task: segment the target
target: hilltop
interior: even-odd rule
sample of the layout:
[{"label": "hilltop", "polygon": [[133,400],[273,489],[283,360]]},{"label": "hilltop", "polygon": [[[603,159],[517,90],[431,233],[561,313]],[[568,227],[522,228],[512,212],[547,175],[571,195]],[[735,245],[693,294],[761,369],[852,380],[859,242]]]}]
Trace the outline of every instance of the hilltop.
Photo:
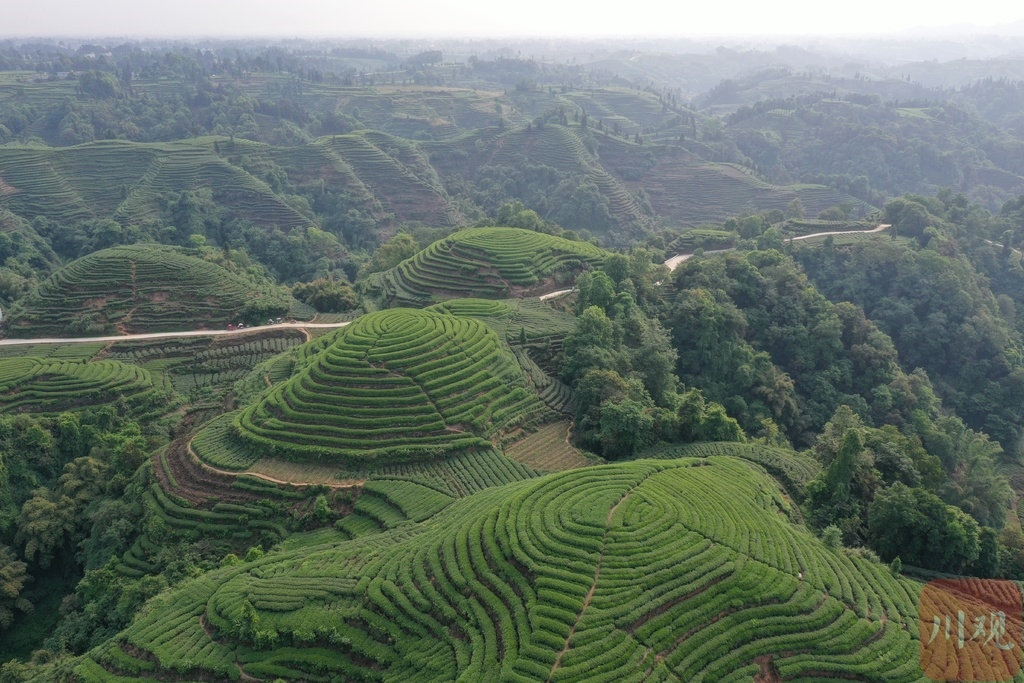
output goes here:
[{"label": "hilltop", "polygon": [[569,285],[581,270],[600,266],[609,253],[591,244],[522,229],[501,227],[465,229],[435,242],[391,270],[371,275],[363,285],[366,294],[388,304],[421,305],[432,301],[454,298],[501,298],[534,296]]},{"label": "hilltop", "polygon": [[334,335],[328,346],[288,381],[276,386],[235,418],[235,428],[245,448],[266,454],[307,461],[334,461],[338,465],[423,459],[470,448],[489,448],[489,438],[505,429],[544,417],[547,411],[536,395],[526,389],[516,360],[493,331],[477,320],[418,310],[396,309],[365,315]]},{"label": "hilltop", "polygon": [[267,317],[285,315],[294,301],[269,285],[231,272],[216,264],[193,256],[173,247],[149,244],[138,244],[101,250],[72,262],[42,282],[11,310],[9,329],[12,336],[66,336],[196,329],[206,325],[222,326],[240,319],[256,323],[264,322]]}]

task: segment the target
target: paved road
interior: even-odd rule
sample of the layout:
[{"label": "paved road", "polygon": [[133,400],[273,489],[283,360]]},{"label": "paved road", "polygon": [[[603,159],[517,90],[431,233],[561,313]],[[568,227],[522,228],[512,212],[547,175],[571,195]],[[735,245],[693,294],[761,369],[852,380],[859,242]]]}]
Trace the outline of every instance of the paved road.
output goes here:
[{"label": "paved road", "polygon": [[[878,233],[892,226],[889,224],[881,224],[877,227],[870,230],[861,230],[839,231],[824,232],[805,235],[790,238],[790,241],[798,241],[821,237],[830,236],[857,234],[867,234]],[[664,264],[673,272],[680,264],[690,259],[694,254],[680,254],[669,259]],[[713,250],[704,252],[705,255],[728,252],[735,249],[726,249],[722,250]]]},{"label": "paved road", "polygon": [[541,301],[560,297],[570,293],[575,290],[573,288],[556,291],[541,295],[538,297]]},{"label": "paved road", "polygon": [[69,338],[0,339],[0,346],[39,344],[76,343],[95,342],[125,341],[183,337],[199,337],[243,334],[261,331],[281,329],[337,328],[349,325],[349,321],[339,323],[287,323],[259,326],[233,330],[203,330],[139,334],[93,337]]},{"label": "paved road", "polygon": [[[675,270],[680,264],[692,258],[693,254],[679,254],[665,261],[664,265],[669,268],[670,272]],[[704,255],[709,255],[728,252],[734,250],[734,248],[730,248],[728,249],[703,251]]]},{"label": "paved road", "polygon": [[879,226],[871,230],[866,231],[862,230],[840,231],[815,233],[807,235],[799,236],[791,238],[791,241],[797,241],[826,236],[835,235],[866,234],[877,233],[883,231],[891,226],[891,224],[880,224]]}]

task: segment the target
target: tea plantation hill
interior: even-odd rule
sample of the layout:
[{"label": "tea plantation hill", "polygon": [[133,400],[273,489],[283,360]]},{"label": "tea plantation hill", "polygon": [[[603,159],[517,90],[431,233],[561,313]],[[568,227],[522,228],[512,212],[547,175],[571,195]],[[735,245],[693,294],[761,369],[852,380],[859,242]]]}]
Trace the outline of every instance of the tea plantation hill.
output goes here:
[{"label": "tea plantation hill", "polygon": [[[795,198],[800,198],[810,216],[845,201],[863,204],[842,192],[819,185],[778,186],[767,183],[749,168],[710,161],[715,151],[689,139],[686,146],[638,143],[601,132],[551,122],[539,130],[479,128],[446,140],[414,141],[371,129],[327,136],[292,146],[276,146],[238,138],[206,137],[171,143],[94,142],[72,147],[0,147],[0,206],[29,222],[39,216],[63,225],[96,219],[113,219],[127,226],[169,221],[165,199],[183,190],[214,189],[212,199],[227,222],[238,218],[266,228],[294,229],[348,220],[348,211],[355,211],[368,226],[356,238],[362,241],[406,223],[453,227],[465,221],[458,202],[471,201],[489,212],[517,199],[566,227],[586,229],[614,243],[626,243],[655,228],[659,217],[675,225],[695,226],[724,220],[748,209],[784,209]],[[563,180],[571,187],[584,183],[591,193],[582,198],[554,192]],[[305,210],[293,195],[299,195],[317,210]],[[452,194],[441,178],[452,179]]]},{"label": "tea plantation hill", "polygon": [[170,382],[162,375],[155,375],[146,369],[112,360],[100,360],[89,362],[79,359],[54,357],[44,358],[25,356],[0,358],[0,413],[28,412],[53,416],[61,412],[119,402],[134,419],[144,420],[158,416],[176,407],[175,394]]},{"label": "tea plantation hill", "polygon": [[[774,185],[744,165],[709,161],[718,157],[711,147],[688,138],[684,144],[640,144],[613,135],[550,123],[541,130],[499,132],[494,129],[481,130],[451,141],[419,143],[430,154],[431,162],[443,176],[457,176],[476,189],[478,202],[493,210],[501,200],[494,197],[509,183],[516,184],[515,195],[532,209],[534,202],[548,207],[536,209],[570,229],[584,228],[617,244],[651,229],[657,217],[675,225],[696,227],[711,223],[718,224],[753,207],[758,211],[784,209],[798,197],[811,216],[844,202],[850,202],[867,213],[875,208],[834,188],[816,184]],[[559,213],[558,206],[530,191],[551,169],[559,174],[554,183],[571,175],[592,182],[599,196],[588,203]],[[595,200],[607,209],[607,216],[592,214]],[[580,216],[587,216],[586,226],[571,223]],[[555,189],[544,184],[545,192]]]},{"label": "tea plantation hill", "polygon": [[537,297],[521,299],[496,300],[467,298],[463,299],[452,299],[431,306],[426,310],[459,316],[476,318],[486,323],[510,343],[519,342],[521,337],[525,336],[528,342],[550,338],[562,338],[574,329],[576,318],[572,314],[552,308]]},{"label": "tea plantation hill", "polygon": [[461,218],[424,154],[413,143],[371,130],[347,135],[325,137],[297,147],[277,147],[241,139],[204,137],[175,143],[153,144],[105,141],[64,148],[26,147],[0,147],[0,205],[29,221],[38,216],[61,223],[110,218],[127,225],[162,219],[161,198],[170,193],[206,188],[215,189],[213,199],[228,217],[248,220],[257,225],[278,227],[285,231],[318,223],[312,212],[299,212],[268,181],[267,169],[285,170],[284,181],[302,185],[321,182],[330,187],[344,187],[351,206],[374,220],[418,221],[435,225],[455,225]]},{"label": "tea plantation hill", "polygon": [[887,567],[827,548],[807,530],[790,521],[792,509],[774,481],[757,466],[738,458],[714,456],[667,461],[647,460],[573,470],[485,490],[452,503],[424,522],[409,521],[374,537],[339,542],[326,535],[311,536],[304,547],[289,543],[260,559],[215,570],[153,600],[129,628],[73,665],[79,682],[239,680],[508,681],[674,681],[826,680],[921,681],[916,598],[921,584],[892,576]]},{"label": "tea plantation hill", "polygon": [[101,250],[72,262],[42,282],[10,310],[9,334],[15,337],[73,336],[187,330],[208,326],[219,328],[251,313],[255,322],[262,322],[269,316],[283,316],[295,302],[271,286],[230,272],[218,265],[187,254],[177,248],[148,244],[139,244]]},{"label": "tea plantation hill", "polygon": [[451,298],[484,298],[497,299],[532,296],[570,285],[580,270],[600,267],[609,253],[591,244],[517,228],[467,228],[433,243],[391,270],[371,275],[362,284],[363,292],[381,304],[417,306]]},{"label": "tea plantation hill", "polygon": [[212,145],[191,142],[146,144],[110,140],[66,148],[24,147],[0,147],[0,205],[29,220],[37,216],[64,223],[100,218],[112,218],[128,225],[160,218],[159,200],[163,193],[202,188],[216,188],[217,202],[236,217],[248,219],[260,225],[276,225],[284,229],[307,226],[311,221],[275,194],[267,183],[218,155]]},{"label": "tea plantation hill", "polygon": [[526,386],[517,361],[494,331],[478,320],[421,310],[395,309],[365,315],[333,335],[328,346],[289,380],[269,389],[259,401],[242,410],[234,420],[238,438],[250,452],[309,462],[332,462],[346,466],[428,459],[472,448],[491,448],[489,439],[509,428],[555,417]]},{"label": "tea plantation hill", "polygon": [[469,299],[453,299],[431,306],[426,310],[475,318],[485,323],[508,342],[528,383],[547,406],[559,413],[570,415],[574,412],[575,392],[558,378],[551,360],[560,349],[565,336],[574,329],[576,317],[566,312],[557,310],[536,298],[503,300]]}]

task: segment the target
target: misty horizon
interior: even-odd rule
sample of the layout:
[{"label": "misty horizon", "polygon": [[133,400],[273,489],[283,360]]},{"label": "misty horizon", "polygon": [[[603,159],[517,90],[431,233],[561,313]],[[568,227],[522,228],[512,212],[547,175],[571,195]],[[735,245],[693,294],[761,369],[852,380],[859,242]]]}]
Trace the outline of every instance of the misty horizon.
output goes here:
[{"label": "misty horizon", "polygon": [[570,3],[557,5],[528,0],[511,9],[448,0],[426,3],[389,0],[371,6],[344,3],[339,6],[315,0],[298,0],[283,6],[264,0],[248,3],[201,3],[194,0],[163,6],[106,0],[86,5],[59,0],[40,12],[37,4],[16,0],[7,4],[0,38],[51,37],[105,37],[194,39],[205,38],[410,39],[568,38],[589,39],[739,38],[850,37],[962,37],[966,35],[1024,35],[1024,11],[991,0],[964,5],[937,5],[924,12],[914,6],[895,6],[875,0],[859,4],[856,11],[839,17],[821,14],[819,7],[805,0],[789,0],[782,4],[742,2],[726,14],[711,8],[670,8],[647,0],[632,4],[628,12],[609,12]]}]

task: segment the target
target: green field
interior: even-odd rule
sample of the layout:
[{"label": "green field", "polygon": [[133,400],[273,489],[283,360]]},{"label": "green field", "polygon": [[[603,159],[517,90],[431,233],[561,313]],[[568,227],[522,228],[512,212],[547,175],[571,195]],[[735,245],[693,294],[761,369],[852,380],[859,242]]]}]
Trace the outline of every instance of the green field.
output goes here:
[{"label": "green field", "polygon": [[600,267],[608,253],[591,244],[515,228],[474,228],[460,231],[434,243],[389,271],[371,275],[363,286],[367,294],[392,305],[420,305],[434,301],[456,298],[521,298],[569,286],[578,272],[584,268]]},{"label": "green field", "polygon": [[[352,530],[353,540],[283,550],[256,561],[211,572],[156,600],[127,631],[77,664],[76,674],[82,682],[149,679],[186,681],[250,677],[292,680],[467,681],[742,681],[773,669],[785,680],[823,680],[854,675],[860,680],[922,681],[918,658],[916,597],[921,584],[892,577],[886,567],[830,550],[780,512],[786,504],[774,482],[745,461],[718,456],[670,461],[646,461],[576,470],[497,488],[455,502],[409,485],[374,487],[361,512],[374,535],[363,540],[360,527]],[[428,524],[414,522],[435,513]]]},{"label": "green field", "polygon": [[491,446],[487,439],[507,428],[544,418],[549,413],[537,396],[526,388],[515,359],[492,330],[477,320],[418,310],[396,309],[366,315],[328,338],[326,349],[312,356],[291,379],[268,390],[260,401],[244,409],[234,420],[240,439],[262,455],[314,461],[335,460],[341,465],[380,460],[424,459],[467,448]]},{"label": "green field", "polygon": [[9,329],[11,336],[96,336],[108,334],[198,329],[209,324],[221,330],[227,323],[235,323],[253,301],[265,302],[280,315],[288,311],[291,299],[270,286],[230,272],[218,265],[187,254],[177,248],[148,244],[104,249],[72,262],[42,282],[11,310]]}]

